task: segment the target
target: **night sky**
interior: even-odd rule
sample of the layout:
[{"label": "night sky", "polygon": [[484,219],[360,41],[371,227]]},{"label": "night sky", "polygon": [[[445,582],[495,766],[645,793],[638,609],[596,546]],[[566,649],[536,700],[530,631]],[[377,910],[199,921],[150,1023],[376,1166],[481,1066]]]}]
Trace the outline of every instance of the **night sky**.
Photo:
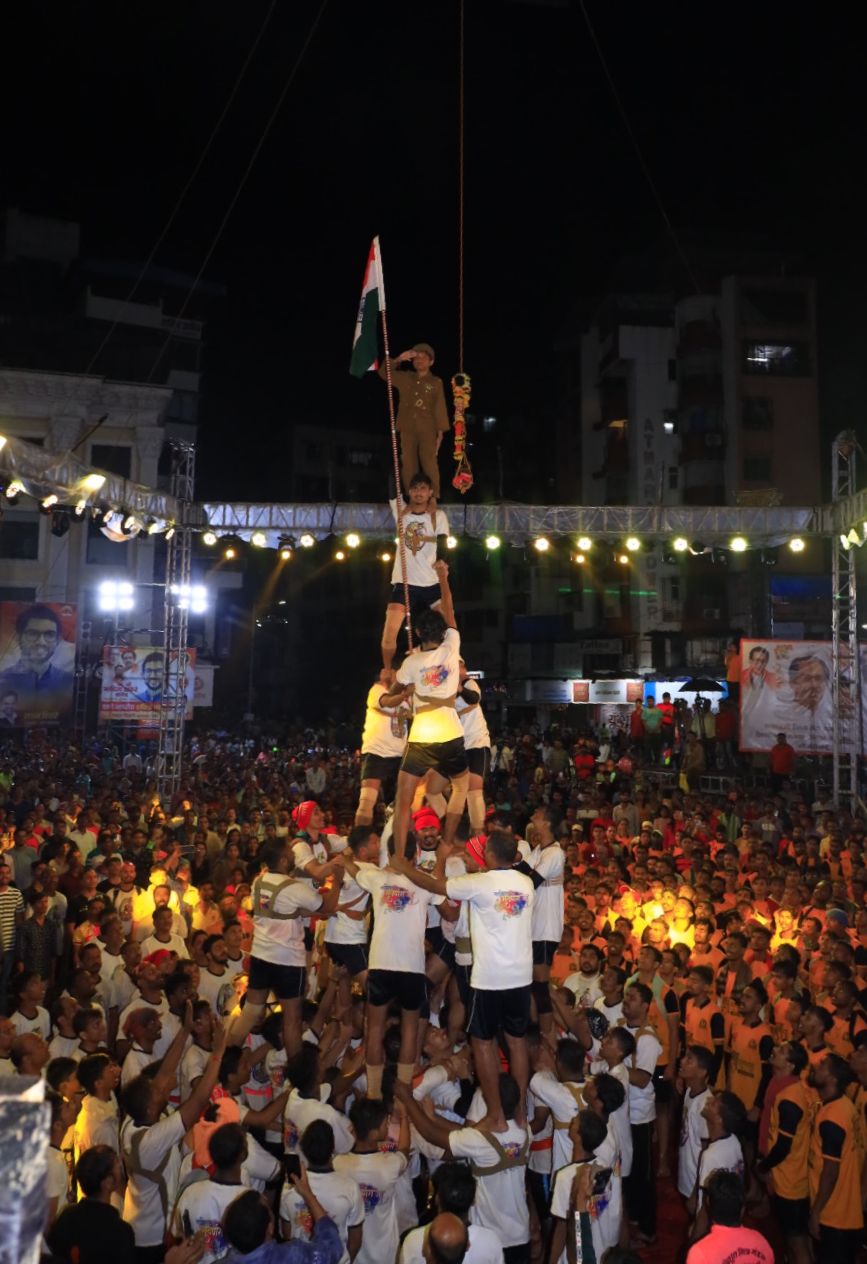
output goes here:
[{"label": "night sky", "polygon": [[[458,3],[441,0],[419,6],[330,0],[293,85],[205,275],[227,291],[209,304],[200,450],[200,493],[226,499],[281,499],[287,467],[274,458],[295,423],[386,428],[382,385],[348,377],[348,357],[364,261],[371,235],[381,234],[394,352],[421,338],[433,342],[444,378],[457,368],[457,269]],[[864,378],[863,111],[861,50],[832,14],[812,7],[647,5],[590,2],[587,9],[654,182],[685,248],[723,236],[804,260],[820,279],[825,429],[859,422],[867,385]],[[473,375],[475,413],[496,415],[508,463],[505,494],[514,500],[546,495],[549,449],[540,441],[557,405],[558,343],[578,312],[587,311],[620,258],[650,248],[675,252],[603,75],[580,5],[552,0],[466,0],[466,369]],[[61,4],[30,0],[5,18],[4,200],[27,210],[81,219],[85,255],[144,259],[196,160],[267,12],[271,0]],[[320,5],[320,0],[281,0],[211,154],[157,256],[158,263],[196,272]],[[492,470],[481,460],[478,495],[492,495]],[[537,457],[520,465],[518,454],[534,445]]]}]

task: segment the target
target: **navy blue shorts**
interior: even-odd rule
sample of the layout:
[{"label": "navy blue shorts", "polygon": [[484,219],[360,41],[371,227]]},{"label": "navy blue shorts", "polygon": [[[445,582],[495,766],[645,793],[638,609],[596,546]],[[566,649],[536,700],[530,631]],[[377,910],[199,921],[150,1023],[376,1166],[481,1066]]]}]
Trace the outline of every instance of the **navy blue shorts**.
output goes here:
[{"label": "navy blue shorts", "polygon": [[[413,619],[419,614],[429,609],[441,600],[441,592],[439,583],[428,586],[419,586],[409,585],[410,614]],[[403,584],[392,584],[389,604],[397,604],[405,607],[405,592]]]}]

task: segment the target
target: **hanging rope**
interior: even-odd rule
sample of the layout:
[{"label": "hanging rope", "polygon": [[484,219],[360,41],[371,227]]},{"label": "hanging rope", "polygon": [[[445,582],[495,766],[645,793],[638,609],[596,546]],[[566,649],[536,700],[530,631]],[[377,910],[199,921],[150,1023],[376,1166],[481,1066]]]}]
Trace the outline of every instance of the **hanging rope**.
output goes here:
[{"label": "hanging rope", "polygon": [[459,372],[451,378],[454,407],[454,459],[458,464],[451,484],[464,495],[473,485],[472,470],[466,454],[466,429],[465,414],[470,402],[471,386],[469,375],[464,372],[464,244],[465,196],[465,15],[464,0],[459,0],[458,147],[458,356]]}]

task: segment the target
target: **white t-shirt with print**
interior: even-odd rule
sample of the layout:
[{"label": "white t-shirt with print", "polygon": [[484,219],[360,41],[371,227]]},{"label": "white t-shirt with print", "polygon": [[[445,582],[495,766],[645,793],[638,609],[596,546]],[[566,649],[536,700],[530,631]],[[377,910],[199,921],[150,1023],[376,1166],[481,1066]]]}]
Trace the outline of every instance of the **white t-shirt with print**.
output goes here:
[{"label": "white t-shirt with print", "polygon": [[[325,942],[336,944],[366,944],[368,936],[366,919],[348,914],[364,914],[369,907],[370,899],[369,892],[362,888],[348,872],[344,872],[342,880],[339,904],[352,906],[347,912],[336,911],[328,920],[325,933]],[[376,865],[365,865],[363,866],[376,869]]]},{"label": "white t-shirt with print", "polygon": [[[301,916],[283,919],[254,914],[254,932],[251,953],[252,957],[267,962],[289,966],[304,967],[306,963],[304,943],[305,918]],[[322,901],[321,897],[308,882],[294,879],[274,897],[273,910],[278,913],[314,913],[320,908]],[[268,874],[269,885],[281,881],[280,875]]]},{"label": "white t-shirt with print", "polygon": [[[316,1172],[308,1169],[307,1174],[313,1194],[336,1225],[345,1249],[338,1264],[349,1264],[347,1242],[349,1228],[364,1224],[365,1216],[364,1204],[358,1182],[342,1172]],[[280,1218],[290,1225],[289,1235],[292,1240],[311,1241],[314,1224],[312,1216],[304,1200],[291,1184],[287,1183],[283,1188],[280,1203]]]},{"label": "white t-shirt with print", "polygon": [[532,980],[532,912],[534,901],[534,889],[531,879],[511,869],[502,869],[458,876],[445,880],[448,899],[471,903],[470,929],[473,955],[471,982],[473,988],[487,990],[504,990],[529,985]]},{"label": "white t-shirt with print", "polygon": [[185,1234],[183,1212],[188,1213],[193,1233],[202,1233],[205,1243],[205,1251],[202,1257],[202,1264],[212,1264],[228,1255],[231,1247],[221,1228],[222,1218],[229,1205],[245,1191],[244,1184],[222,1184],[209,1179],[190,1184],[178,1198],[172,1222],[172,1233],[177,1238],[183,1238]]},{"label": "white t-shirt with print", "polygon": [[298,837],[290,844],[295,866],[294,878],[311,886],[318,885],[317,881],[306,874],[307,866],[312,862],[319,864],[325,864],[329,859],[325,836],[321,834],[316,840]]},{"label": "white t-shirt with print", "polygon": [[455,629],[448,628],[440,646],[430,650],[417,650],[407,655],[397,673],[397,682],[404,685],[413,684],[416,690],[412,698],[414,712],[409,738],[412,743],[435,744],[464,738],[464,731],[453,704],[430,708],[429,700],[454,699],[460,687],[459,677],[460,635]]},{"label": "white t-shirt with print", "polygon": [[[589,1207],[591,1234],[593,1245],[597,1260],[601,1259],[604,1251],[617,1240],[616,1234],[620,1227],[620,1217],[618,1217],[613,1243],[611,1239],[611,1228],[605,1223],[605,1219],[610,1217],[610,1194],[611,1182],[601,1196],[591,1198]],[[551,1215],[567,1222],[567,1232],[572,1231],[571,1200],[572,1185],[578,1169],[587,1165],[582,1163],[572,1163],[560,1169],[555,1175],[551,1201]],[[567,1255],[565,1247],[555,1264],[567,1264]],[[601,1146],[592,1160],[593,1164],[599,1164],[599,1154],[603,1152]]]},{"label": "white t-shirt with print", "polygon": [[[476,1197],[470,1212],[470,1221],[489,1229],[496,1234],[504,1249],[529,1242],[529,1211],[525,1185],[525,1164],[516,1166],[488,1176],[477,1176]],[[500,1161],[500,1155],[478,1129],[470,1126],[452,1132],[449,1137],[449,1149],[454,1157],[470,1160],[483,1168],[492,1167]],[[527,1138],[526,1130],[511,1119],[505,1132],[495,1134],[496,1139],[507,1153],[518,1156]]]},{"label": "white t-shirt with print", "polygon": [[[560,1082],[552,1071],[543,1070],[535,1073],[531,1078],[529,1087],[535,1099],[543,1106],[548,1108],[557,1123],[569,1123],[585,1106],[581,1084]],[[573,1147],[568,1128],[554,1128],[553,1129],[552,1168],[554,1172],[572,1161]]]},{"label": "white t-shirt with print", "polygon": [[400,872],[366,866],[359,869],[356,880],[361,887],[371,893],[374,918],[368,968],[373,969],[423,974],[425,967],[424,939],[429,905],[442,903],[444,897],[421,890]]},{"label": "white t-shirt with print", "polygon": [[300,1140],[308,1126],[315,1121],[322,1120],[330,1125],[334,1134],[335,1154],[349,1153],[354,1144],[354,1136],[347,1118],[328,1103],[316,1098],[305,1098],[300,1095],[297,1089],[293,1089],[287,1100],[283,1117],[283,1141],[286,1154],[300,1154]]},{"label": "white t-shirt with print", "polygon": [[[433,515],[429,512],[411,512],[405,504],[402,513],[408,585],[415,587],[430,587],[439,585],[439,579],[434,567],[437,557],[437,536],[449,536],[449,527],[446,514],[438,508]],[[400,543],[396,547],[391,580],[392,584],[403,584]],[[394,498],[388,502],[397,524],[397,502]]]},{"label": "white t-shirt with print", "polygon": [[456,701],[456,711],[464,733],[465,746],[466,750],[489,748],[491,744],[490,734],[481,704],[481,689],[475,681],[468,679],[464,683],[461,691],[473,693],[478,700],[476,704],[467,703],[459,695]]},{"label": "white t-shirt with print", "polygon": [[362,754],[374,754],[384,758],[402,757],[406,745],[408,711],[406,707],[381,707],[380,700],[387,691],[381,683],[376,683],[369,689],[366,705],[365,722],[362,736],[361,749]]},{"label": "white t-shirt with print", "polygon": [[638,1029],[622,1024],[636,1038],[636,1050],[628,1061],[631,1068],[648,1072],[651,1078],[643,1089],[631,1082],[628,1091],[630,1124],[637,1125],[652,1122],[656,1117],[655,1095],[653,1077],[662,1049],[661,1043],[649,1028]]},{"label": "white t-shirt with print", "polygon": [[38,1033],[44,1040],[49,1041],[51,1036],[51,1023],[48,1011],[41,1006],[37,1006],[37,1012],[33,1018],[28,1018],[17,1009],[11,1016],[10,1020],[15,1030],[17,1036],[33,1033]]},{"label": "white t-shirt with print", "polygon": [[[162,1245],[166,1229],[166,1216],[170,1213],[176,1197],[181,1159],[179,1144],[186,1130],[180,1112],[176,1112],[148,1126],[136,1126],[130,1118],[125,1121],[120,1131],[121,1151],[127,1168],[128,1178],[124,1200],[123,1219],[133,1227],[136,1247],[150,1247]],[[164,1213],[159,1186],[151,1179],[131,1172],[128,1160],[136,1134],[145,1134],[139,1150],[140,1167],[152,1171],[158,1168],[164,1157],[168,1154],[168,1161],[161,1174],[166,1188],[168,1210]]]},{"label": "white t-shirt with print", "polygon": [[334,1156],[333,1165],[335,1171],[353,1179],[359,1186],[364,1208],[364,1226],[362,1246],[355,1258],[355,1264],[382,1264],[395,1259],[399,1241],[395,1201],[395,1188],[407,1165],[407,1157],[401,1153],[385,1153],[377,1151],[370,1153],[350,1153]]}]

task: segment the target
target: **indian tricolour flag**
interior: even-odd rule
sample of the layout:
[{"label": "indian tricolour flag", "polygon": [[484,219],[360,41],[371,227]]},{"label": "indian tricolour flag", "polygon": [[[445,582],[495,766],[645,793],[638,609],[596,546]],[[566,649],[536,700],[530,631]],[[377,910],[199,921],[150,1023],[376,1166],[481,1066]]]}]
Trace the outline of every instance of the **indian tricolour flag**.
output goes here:
[{"label": "indian tricolour flag", "polygon": [[357,317],[349,372],[360,378],[367,372],[378,367],[377,319],[380,312],[385,312],[385,296],[383,283],[379,240],[377,236],[372,241],[365,271],[361,296]]}]

